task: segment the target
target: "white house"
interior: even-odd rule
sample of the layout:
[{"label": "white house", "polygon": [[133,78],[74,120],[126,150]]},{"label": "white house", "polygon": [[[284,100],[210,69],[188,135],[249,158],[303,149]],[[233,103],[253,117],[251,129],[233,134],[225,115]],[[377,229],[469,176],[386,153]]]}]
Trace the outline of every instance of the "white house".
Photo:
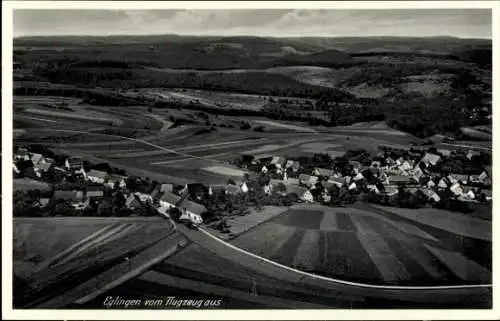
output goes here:
[{"label": "white house", "polygon": [[31,160],[34,166],[36,166],[41,163],[43,159],[43,155],[37,153],[33,153],[31,156],[30,160]]},{"label": "white house", "polygon": [[450,188],[450,191],[456,195],[461,195],[463,194],[463,190],[459,183],[458,182],[454,183]]},{"label": "white house", "polygon": [[181,212],[180,220],[188,220],[195,224],[200,224],[204,221],[203,220],[201,215],[207,211],[207,209],[202,205],[198,204],[186,199],[185,199],[177,206],[180,208]]},{"label": "white house", "polygon": [[153,203],[153,199],[151,195],[143,193],[137,192],[133,194],[139,199],[141,203],[148,203],[152,204]]},{"label": "white house", "polygon": [[376,185],[367,185],[367,189],[377,194],[381,193],[380,192]]},{"label": "white house", "polygon": [[87,180],[88,180],[94,183],[100,184],[104,184],[106,180],[108,177],[108,173],[102,171],[96,170],[90,170],[87,174]]},{"label": "white house", "polygon": [[357,186],[355,182],[352,182],[348,187],[349,190],[353,190],[357,188]]},{"label": "white house", "polygon": [[435,165],[441,160],[441,156],[431,153],[426,153],[422,159],[421,158],[421,162],[428,166],[430,165],[434,166]]},{"label": "white house", "polygon": [[243,193],[247,193],[249,190],[248,186],[247,186],[246,182],[243,182],[240,186],[240,188]]},{"label": "white house", "polygon": [[448,187],[448,183],[447,183],[445,178],[441,178],[438,183],[438,188],[442,189],[446,189]]},{"label": "white house", "polygon": [[181,199],[179,196],[171,192],[167,191],[165,191],[161,197],[159,201],[161,207],[164,207],[168,209],[176,207],[176,206],[179,202]]},{"label": "white house", "polygon": [[364,179],[364,177],[362,173],[360,172],[356,174],[353,178],[354,181],[358,181]]}]

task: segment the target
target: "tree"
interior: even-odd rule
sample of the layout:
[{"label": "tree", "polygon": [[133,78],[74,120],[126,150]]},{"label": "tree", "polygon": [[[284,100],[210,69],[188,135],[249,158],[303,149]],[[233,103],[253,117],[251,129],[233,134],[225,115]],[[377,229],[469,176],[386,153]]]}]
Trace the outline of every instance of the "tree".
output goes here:
[{"label": "tree", "polygon": [[178,208],[170,208],[167,212],[172,220],[178,222],[182,213],[181,212]]}]

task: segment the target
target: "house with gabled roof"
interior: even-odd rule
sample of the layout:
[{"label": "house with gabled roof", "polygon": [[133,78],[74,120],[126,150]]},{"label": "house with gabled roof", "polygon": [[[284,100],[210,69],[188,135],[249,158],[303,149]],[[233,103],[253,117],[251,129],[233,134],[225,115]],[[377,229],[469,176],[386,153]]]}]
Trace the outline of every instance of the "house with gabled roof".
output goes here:
[{"label": "house with gabled roof", "polygon": [[380,194],[380,191],[376,185],[372,184],[368,185],[365,187],[370,191],[375,193],[376,194]]},{"label": "house with gabled roof", "polygon": [[469,186],[462,186],[462,195],[465,199],[470,200],[474,200],[478,194],[477,189]]},{"label": "house with gabled roof", "polygon": [[428,166],[430,165],[435,166],[441,159],[441,157],[442,156],[427,152],[423,157],[421,160],[421,162]]},{"label": "house with gabled roof", "polygon": [[91,169],[87,174],[87,180],[97,184],[104,184],[108,177],[109,176],[108,173],[107,173],[103,171]]},{"label": "house with gabled roof", "polygon": [[461,184],[467,184],[469,179],[469,175],[462,174],[458,174],[452,173],[449,177],[451,176],[452,178],[453,183],[458,182]]},{"label": "house with gabled roof", "polygon": [[438,181],[438,188],[443,189],[447,189],[449,184],[449,181],[445,178],[444,177],[442,178]]},{"label": "house with gabled roof", "polygon": [[285,164],[286,160],[284,157],[276,156],[274,156],[271,161],[270,164],[270,165],[274,165],[276,168],[281,169],[282,169]]},{"label": "house with gabled roof", "polygon": [[314,186],[318,181],[318,177],[316,176],[304,174],[300,174],[299,176],[299,180],[300,184],[302,184],[310,188]]},{"label": "house with gabled roof", "polygon": [[466,158],[470,160],[475,156],[480,156],[481,154],[480,152],[472,150],[469,150],[467,154],[466,153]]},{"label": "house with gabled roof", "polygon": [[445,149],[437,149],[437,152],[441,154],[442,156],[447,157],[451,156],[452,152],[451,150]]},{"label": "house with gabled roof", "polygon": [[480,183],[486,186],[491,186],[492,184],[492,177],[493,179],[492,172],[492,167],[490,166],[486,166],[488,167],[484,167],[484,171],[480,174],[478,178]]},{"label": "house with gabled roof", "polygon": [[36,153],[32,153],[30,159],[35,167],[42,162],[43,158],[43,155]]},{"label": "house with gabled roof", "polygon": [[186,198],[186,199],[182,200],[178,206],[178,207],[181,211],[181,215],[179,219],[182,220],[188,220],[196,224],[200,224],[203,222],[202,215],[203,213],[207,212],[207,209],[202,205],[191,201]]},{"label": "house with gabled roof", "polygon": [[441,197],[434,191],[430,189],[422,189],[420,190],[427,198],[427,199],[433,202],[438,203],[441,199]]},{"label": "house with gabled roof", "polygon": [[69,157],[71,158],[67,158],[65,162],[65,166],[68,171],[79,171],[83,169],[83,159],[80,157]]},{"label": "house with gabled roof", "polygon": [[165,191],[161,196],[159,200],[160,207],[164,207],[169,209],[171,208],[175,208],[180,201],[181,201],[181,197],[171,192],[167,191]]},{"label": "house with gabled roof", "polygon": [[142,207],[142,204],[136,195],[131,193],[126,199],[125,204],[125,205],[127,208],[133,210]]},{"label": "house with gabled roof", "polygon": [[462,187],[459,182],[455,182],[457,183],[453,183],[450,187],[450,191],[454,194],[457,195],[461,195],[463,194],[463,190]]}]

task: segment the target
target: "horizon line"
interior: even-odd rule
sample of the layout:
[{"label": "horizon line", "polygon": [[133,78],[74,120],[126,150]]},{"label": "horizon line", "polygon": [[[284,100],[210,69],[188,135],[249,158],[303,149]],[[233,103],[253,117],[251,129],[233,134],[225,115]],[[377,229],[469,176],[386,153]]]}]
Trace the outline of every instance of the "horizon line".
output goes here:
[{"label": "horizon line", "polygon": [[57,34],[35,35],[31,35],[13,36],[13,39],[32,38],[46,38],[69,37],[81,38],[86,37],[106,38],[109,37],[142,37],[165,36],[192,37],[214,37],[229,38],[234,37],[273,38],[277,39],[292,38],[366,38],[417,38],[421,39],[428,38],[446,38],[470,40],[492,40],[492,37],[464,37],[445,35],[424,36],[410,35],[377,35],[355,36],[301,36],[265,36],[245,34],[228,35],[216,34],[211,35],[197,34],[181,34],[173,33],[169,34],[110,34],[104,35],[90,34],[86,35],[70,34]]}]

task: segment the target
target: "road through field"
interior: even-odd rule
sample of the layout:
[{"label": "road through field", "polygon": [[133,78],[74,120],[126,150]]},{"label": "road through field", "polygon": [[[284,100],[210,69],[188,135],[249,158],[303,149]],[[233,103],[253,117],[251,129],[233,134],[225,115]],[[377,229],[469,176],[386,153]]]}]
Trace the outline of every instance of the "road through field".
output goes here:
[{"label": "road through field", "polygon": [[194,242],[218,254],[239,264],[265,275],[300,284],[314,286],[340,293],[364,297],[397,300],[409,302],[436,303],[453,305],[460,304],[471,305],[471,297],[483,303],[488,299],[489,292],[492,286],[488,284],[455,286],[393,286],[371,285],[332,279],[294,269],[259,256],[241,249],[215,237],[202,229],[195,231],[179,225],[179,230]]}]

